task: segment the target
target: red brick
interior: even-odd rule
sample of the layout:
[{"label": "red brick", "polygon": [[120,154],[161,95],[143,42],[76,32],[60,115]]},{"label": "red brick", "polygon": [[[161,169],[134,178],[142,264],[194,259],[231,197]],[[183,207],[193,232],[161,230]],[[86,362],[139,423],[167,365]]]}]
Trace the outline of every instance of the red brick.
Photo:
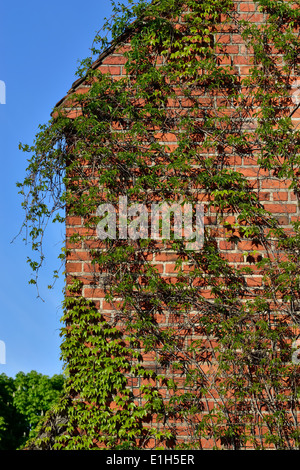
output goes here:
[{"label": "red brick", "polygon": [[235,248],[235,243],[227,241],[220,241],[219,244],[220,249],[223,250],[234,250]]},{"label": "red brick", "polygon": [[179,257],[179,255],[175,253],[156,253],[155,256],[155,261],[163,261],[161,262],[170,261],[177,261]]},{"label": "red brick", "polygon": [[266,189],[270,188],[283,189],[288,189],[288,188],[291,183],[290,181],[282,181],[278,179],[269,179],[271,178],[264,180],[261,183],[261,188]]},{"label": "red brick", "polygon": [[122,74],[121,73],[121,67],[119,66],[103,66],[101,65],[100,69],[103,74],[118,75]]},{"label": "red brick", "polygon": [[67,256],[67,260],[78,261],[84,261],[91,260],[92,258],[90,252],[81,250],[75,250],[77,251],[72,250]]},{"label": "red brick", "polygon": [[289,194],[286,192],[274,192],[273,195],[273,200],[276,201],[287,201],[289,197]]},{"label": "red brick", "polygon": [[66,225],[78,226],[82,225],[82,221],[81,217],[77,216],[67,216],[66,219]]},{"label": "red brick", "polygon": [[297,212],[297,208],[296,204],[265,204],[264,207],[267,211],[274,213],[287,213],[285,212],[291,213],[295,213]]},{"label": "red brick", "polygon": [[253,3],[248,2],[244,3],[245,2],[240,2],[239,7],[239,11],[250,12],[254,12],[256,9],[256,5]]},{"label": "red brick", "polygon": [[238,244],[238,249],[244,251],[249,251],[262,250],[265,248],[261,245],[258,245],[254,243],[256,242],[246,240],[248,241],[240,241]]},{"label": "red brick", "polygon": [[106,294],[104,290],[99,288],[90,288],[92,287],[86,288],[85,286],[83,293],[83,295],[87,298],[104,298]]},{"label": "red brick", "polygon": [[80,263],[71,262],[67,262],[66,265],[66,272],[71,273],[71,272],[74,273],[81,272],[82,270],[82,264]]},{"label": "red brick", "polygon": [[[127,61],[127,60],[124,56],[120,55],[112,55],[107,57],[102,61],[103,65],[124,65]],[[101,69],[102,71],[102,67],[101,65]]]},{"label": "red brick", "polygon": [[222,253],[222,257],[229,261],[229,262],[233,263],[242,262],[244,258],[242,254],[234,253]]}]

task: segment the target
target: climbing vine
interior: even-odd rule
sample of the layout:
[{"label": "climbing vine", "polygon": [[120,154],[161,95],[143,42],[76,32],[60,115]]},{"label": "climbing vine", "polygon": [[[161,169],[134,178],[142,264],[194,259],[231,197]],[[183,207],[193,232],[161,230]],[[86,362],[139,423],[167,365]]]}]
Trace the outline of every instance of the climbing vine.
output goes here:
[{"label": "climbing vine", "polygon": [[[255,3],[265,19],[260,23],[241,19],[235,2],[228,0],[162,0],[152,3],[140,1],[114,5],[114,21],[105,23],[107,35],[97,35],[92,48],[93,57],[82,62],[78,74],[89,87],[82,93],[73,92],[63,106],[54,110],[51,121],[41,128],[32,146],[22,145],[23,150],[32,154],[25,179],[19,186],[24,197],[25,223],[37,258],[28,260],[37,275],[44,258],[42,247],[45,228],[50,219],[62,222],[78,216],[83,223],[68,234],[61,258],[68,260],[76,246],[89,253],[91,273],[66,277],[61,349],[67,376],[65,395],[43,424],[39,439],[30,444],[44,449],[161,448],[294,449],[299,448],[298,363],[291,360],[299,326],[299,279],[300,243],[299,222],[294,221],[287,230],[276,215],[265,209],[255,182],[260,178],[280,184],[288,184],[296,205],[299,201],[299,157],[300,135],[293,121],[296,108],[291,98],[291,85],[298,73],[300,15],[297,2],[260,0]],[[131,239],[118,236],[98,240],[95,229],[100,220],[97,209],[103,202],[117,206],[121,196],[125,197],[148,208],[155,202],[202,203],[205,208],[204,243],[200,250],[189,250],[180,238],[153,240],[148,236]],[[124,47],[125,74],[117,79],[93,66],[93,58],[109,47]],[[229,59],[227,35],[239,35],[252,59],[247,75],[240,75]],[[166,252],[174,262],[174,276],[165,276],[155,261]],[[100,306],[98,297],[84,294],[88,288],[102,291],[105,302],[111,306],[110,315]],[[248,178],[239,162],[251,160],[257,171],[256,179]],[[237,260],[230,259],[221,243],[241,250],[235,252]],[[64,416],[61,427],[54,423],[54,416]]]}]

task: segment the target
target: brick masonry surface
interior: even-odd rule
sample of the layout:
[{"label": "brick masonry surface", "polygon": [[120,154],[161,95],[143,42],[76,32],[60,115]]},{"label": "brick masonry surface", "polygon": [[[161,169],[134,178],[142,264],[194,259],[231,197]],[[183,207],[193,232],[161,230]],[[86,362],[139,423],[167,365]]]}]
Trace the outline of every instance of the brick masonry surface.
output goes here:
[{"label": "brick masonry surface", "polygon": [[[83,218],[76,216],[68,216],[66,222],[66,247],[70,250],[66,262],[67,285],[75,277],[83,282],[83,294],[87,299],[92,299],[107,319],[111,322],[123,299],[116,299],[114,305],[105,300],[105,292],[96,266],[92,263],[91,250],[93,246],[95,233],[91,233],[90,240],[74,243],[69,240],[73,233],[86,234]],[[293,191],[289,190],[289,181],[278,180],[269,171],[260,169],[254,157],[236,155],[232,159],[229,166],[248,178],[254,189],[258,193],[260,201],[266,209],[276,216],[282,225],[287,231],[291,230],[291,222],[299,218],[299,210],[297,198]],[[240,240],[236,243],[227,239],[224,232],[218,225],[216,215],[212,208],[205,212],[204,224],[214,231],[219,248],[224,258],[237,267],[246,266],[250,263],[246,254],[254,249],[263,254],[265,248],[261,246],[255,246],[247,240]],[[251,53],[246,49],[245,44],[240,34],[231,25],[227,25],[220,31],[218,40],[223,45],[226,55],[220,53],[220,63],[232,65],[236,74],[241,77],[246,77],[250,69]],[[104,73],[108,73],[117,80],[126,75],[124,52],[130,49],[130,42],[122,42],[113,48],[98,61],[97,68]],[[152,261],[163,278],[171,280],[176,278],[176,267],[177,253],[161,251],[148,254],[148,261]],[[236,1],[236,7],[238,19],[245,19],[257,23],[262,23],[265,15],[257,10],[257,6],[254,2],[242,1]],[[76,117],[82,111],[68,107],[73,92],[85,93],[88,88],[84,81],[78,81],[69,92],[59,105],[69,112],[70,117]],[[158,368],[156,361],[155,353],[148,353],[143,356],[144,366],[154,370]],[[261,274],[255,272],[246,279],[251,288],[260,288],[262,284]],[[163,145],[168,143],[171,150],[176,148],[176,135],[172,133],[161,135]],[[185,441],[189,439],[188,429],[185,424],[177,423],[177,430],[179,438]],[[138,378],[131,378],[130,384],[138,402],[139,390],[142,380]],[[178,96],[178,100],[169,101],[170,110],[188,104],[183,102],[183,97]],[[162,313],[157,319],[163,327],[169,325],[170,319]],[[300,110],[293,116],[295,127],[299,124]],[[234,214],[228,214],[227,219],[228,223],[234,223],[236,219]],[[212,448],[213,442],[209,439],[202,444],[206,448]],[[207,349],[213,347],[212,341],[207,340]],[[208,406],[213,406],[214,397],[211,397]],[[203,99],[203,105],[210,99],[206,95]],[[165,396],[168,397],[168,391],[164,390]],[[186,263],[184,270],[190,269]],[[207,297],[212,295],[208,290]],[[95,285],[95,275],[98,281]],[[181,377],[176,377],[179,382]],[[204,197],[202,203],[206,202]]]}]

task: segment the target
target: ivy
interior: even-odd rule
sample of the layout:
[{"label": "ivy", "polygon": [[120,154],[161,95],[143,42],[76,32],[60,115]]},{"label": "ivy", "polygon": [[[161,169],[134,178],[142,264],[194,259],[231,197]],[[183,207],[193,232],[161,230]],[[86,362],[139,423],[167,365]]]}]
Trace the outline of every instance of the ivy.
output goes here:
[{"label": "ivy", "polygon": [[[295,222],[288,233],[280,221],[263,207],[258,192],[241,168],[232,164],[233,158],[257,160],[258,172],[280,184],[288,180],[299,208],[299,132],[294,125],[290,83],[299,71],[297,62],[300,13],[289,1],[255,1],[266,17],[261,25],[239,19],[233,2],[226,0],[183,1],[163,0],[151,3],[141,0],[126,4],[113,2],[113,19],[106,22],[104,35],[97,34],[91,51],[96,56],[108,47],[117,47],[130,39],[131,48],[126,53],[126,74],[117,80],[93,67],[91,57],[81,63],[78,74],[90,85],[85,94],[75,93],[68,97],[68,107],[82,110],[78,117],[70,118],[64,109],[55,109],[49,123],[41,127],[33,146],[20,145],[30,155],[26,178],[18,186],[24,199],[25,227],[38,258],[28,260],[36,275],[44,262],[43,239],[49,219],[64,223],[64,215],[82,217],[82,227],[70,236],[61,257],[63,262],[69,255],[70,245],[80,243],[91,255],[92,276],[66,276],[61,350],[67,377],[64,398],[46,418],[44,429],[34,444],[39,449],[65,449],[202,448],[209,439],[215,449],[267,448],[299,449],[297,397],[299,392],[297,365],[290,361],[299,326],[299,223]],[[121,195],[150,208],[153,202],[204,202],[206,217],[212,221],[205,226],[203,248],[195,251],[187,250],[182,240],[122,239],[95,240],[95,227],[100,220],[95,211],[102,202],[117,204]],[[231,65],[221,64],[226,54],[221,38],[228,31],[241,34],[248,49],[253,51],[253,63],[246,79],[237,75]],[[166,277],[155,265],[155,256],[165,252],[174,257],[174,277]],[[97,298],[85,298],[86,286],[102,289],[113,313],[109,315],[97,305]],[[237,251],[239,261],[231,263],[219,241],[233,247],[248,246]],[[66,417],[63,428],[52,427],[53,414]],[[188,430],[188,440],[181,439],[180,426]],[[262,284],[255,284],[258,275]]]}]

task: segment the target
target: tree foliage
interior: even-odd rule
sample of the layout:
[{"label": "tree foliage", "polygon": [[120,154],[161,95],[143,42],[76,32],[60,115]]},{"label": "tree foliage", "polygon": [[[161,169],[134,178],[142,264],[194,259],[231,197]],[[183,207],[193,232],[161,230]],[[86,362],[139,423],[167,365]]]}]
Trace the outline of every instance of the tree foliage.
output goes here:
[{"label": "tree foliage", "polygon": [[0,415],[0,450],[15,450],[20,446],[24,438],[24,434],[27,430],[27,424],[24,418],[17,410],[13,402],[13,395],[15,390],[14,379],[6,376],[5,374],[0,374]]},{"label": "tree foliage", "polygon": [[61,395],[65,379],[63,375],[54,375],[52,378],[34,371],[27,373],[20,372],[16,374],[15,378],[8,377],[4,374],[0,374],[0,450],[16,450],[22,447],[28,439],[37,436],[36,428],[41,419]]},{"label": "tree foliage", "polygon": [[[97,302],[82,295],[86,278],[67,279],[62,332],[62,354],[68,373],[66,395],[57,409],[69,416],[65,433],[36,441],[41,448],[85,449],[106,448],[145,448],[149,446],[202,448],[208,440],[213,448],[299,449],[298,364],[292,363],[293,345],[299,326],[299,266],[300,244],[299,222],[295,221],[287,232],[275,215],[265,209],[251,180],[234,166],[235,159],[252,159],[258,165],[257,173],[279,185],[288,181],[289,189],[299,203],[299,133],[293,122],[294,105],[291,99],[291,84],[298,73],[300,11],[299,2],[259,0],[255,2],[266,15],[262,24],[241,20],[230,0],[163,0],[149,4],[143,1],[115,5],[113,22],[106,24],[107,36],[97,35],[92,51],[96,55],[109,45],[119,45],[130,39],[131,48],[126,53],[126,75],[118,81],[94,67],[92,59],[84,60],[78,72],[90,86],[86,93],[69,96],[68,111],[57,109],[48,125],[42,126],[33,146],[24,145],[23,150],[32,153],[26,177],[19,187],[24,196],[25,224],[38,258],[29,262],[37,274],[43,260],[42,243],[48,219],[63,221],[62,212],[83,218],[83,226],[70,237],[61,257],[67,255],[71,244],[79,244],[91,252],[94,273],[89,285],[105,290],[105,300],[116,308],[110,319],[98,308]],[[103,202],[117,203],[121,195],[148,206],[157,201],[204,202],[208,222],[205,228],[203,249],[188,251],[182,240],[122,239],[95,240],[96,209]],[[246,78],[237,74],[226,58],[226,48],[220,38],[229,32],[241,35],[254,60]],[[170,283],[156,268],[153,259],[164,250],[176,256],[176,277]],[[231,264],[218,244],[221,239],[235,246],[248,246],[240,263]],[[145,353],[155,358],[155,367],[150,370],[142,360]],[[188,443],[181,440],[179,422],[188,431]],[[264,281],[256,286],[251,281],[258,273]],[[134,381],[139,384],[138,393],[130,386]],[[170,145],[170,135],[175,137],[176,145]],[[71,108],[77,112],[76,118],[69,115]]]}]

